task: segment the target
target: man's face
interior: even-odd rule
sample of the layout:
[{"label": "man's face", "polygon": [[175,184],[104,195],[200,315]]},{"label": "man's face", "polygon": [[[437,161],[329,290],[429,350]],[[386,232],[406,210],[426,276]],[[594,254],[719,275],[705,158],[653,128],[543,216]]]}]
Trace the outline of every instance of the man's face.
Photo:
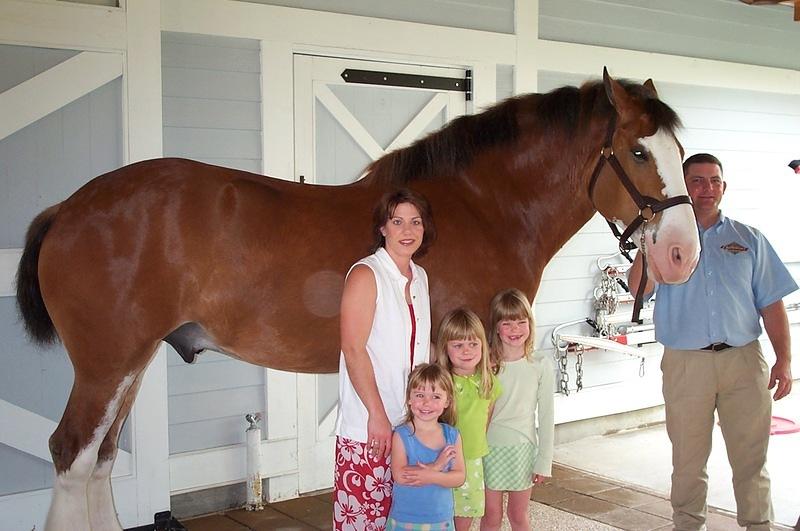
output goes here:
[{"label": "man's face", "polygon": [[685,179],[688,192],[693,202],[693,207],[697,213],[714,213],[719,210],[719,205],[726,188],[726,184],[723,180],[720,168],[717,164],[711,163],[694,163],[689,165],[686,172]]}]

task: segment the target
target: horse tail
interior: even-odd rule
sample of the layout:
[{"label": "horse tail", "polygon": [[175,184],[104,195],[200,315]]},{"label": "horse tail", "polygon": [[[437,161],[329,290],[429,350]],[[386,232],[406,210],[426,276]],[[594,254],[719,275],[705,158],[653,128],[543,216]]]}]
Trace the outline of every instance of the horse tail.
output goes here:
[{"label": "horse tail", "polygon": [[26,242],[17,272],[16,279],[17,304],[27,333],[34,342],[42,345],[55,343],[58,338],[53,322],[48,312],[41,294],[38,271],[39,255],[42,243],[54,220],[61,205],[57,204],[43,211],[33,220],[26,234]]}]

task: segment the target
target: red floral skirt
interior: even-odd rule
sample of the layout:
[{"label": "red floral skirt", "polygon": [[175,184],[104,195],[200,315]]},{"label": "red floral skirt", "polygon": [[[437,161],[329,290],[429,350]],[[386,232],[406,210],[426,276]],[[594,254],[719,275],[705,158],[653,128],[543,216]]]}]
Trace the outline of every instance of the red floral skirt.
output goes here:
[{"label": "red floral skirt", "polygon": [[390,458],[368,458],[366,444],[337,436],[336,444],[334,489],[333,526],[335,531],[379,531],[385,528],[391,504],[392,492],[392,482],[390,466]]}]

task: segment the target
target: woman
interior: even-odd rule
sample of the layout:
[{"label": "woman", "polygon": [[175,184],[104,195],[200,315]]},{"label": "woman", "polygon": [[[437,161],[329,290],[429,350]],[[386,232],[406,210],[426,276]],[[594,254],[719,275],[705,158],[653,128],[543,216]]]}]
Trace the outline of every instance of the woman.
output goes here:
[{"label": "woman", "polygon": [[423,255],[436,237],[429,204],[420,194],[404,189],[385,195],[373,212],[373,254],[357,262],[350,270],[346,279],[341,304],[341,346],[339,380],[339,411],[336,424],[337,435],[334,498],[334,526],[335,530],[360,529],[383,529],[391,506],[391,476],[388,460],[390,453],[393,426],[402,422],[405,411],[405,393],[408,375],[413,367],[429,360],[431,322],[427,274],[411,260]]}]

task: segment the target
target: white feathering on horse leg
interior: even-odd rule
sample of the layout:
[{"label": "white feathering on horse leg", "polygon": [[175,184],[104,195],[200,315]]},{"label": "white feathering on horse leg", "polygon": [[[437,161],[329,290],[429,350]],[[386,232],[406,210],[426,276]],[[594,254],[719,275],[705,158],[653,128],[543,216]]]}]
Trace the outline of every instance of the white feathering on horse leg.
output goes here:
[{"label": "white feathering on horse leg", "polygon": [[92,530],[122,531],[122,528],[118,519],[114,503],[111,485],[111,473],[113,468],[114,460],[107,460],[98,463],[89,481],[87,490],[90,525]]},{"label": "white feathering on horse leg", "polygon": [[53,490],[53,497],[45,526],[45,531],[71,531],[81,529],[89,531],[122,531],[113,502],[110,479],[110,475],[113,461],[109,461],[106,469],[106,464],[100,465],[101,473],[107,477],[104,481],[99,474],[96,483],[90,481],[96,472],[98,450],[119,410],[121,400],[135,379],[131,374],[122,380],[110,402],[88,445],[80,451],[71,465],[64,473],[57,475]]},{"label": "white feathering on horse leg", "polygon": [[87,484],[91,473],[96,463],[97,447],[90,446],[78,454],[68,470],[56,476],[53,488],[53,495],[45,526],[45,531],[70,531],[80,529],[90,530],[87,493]]}]

